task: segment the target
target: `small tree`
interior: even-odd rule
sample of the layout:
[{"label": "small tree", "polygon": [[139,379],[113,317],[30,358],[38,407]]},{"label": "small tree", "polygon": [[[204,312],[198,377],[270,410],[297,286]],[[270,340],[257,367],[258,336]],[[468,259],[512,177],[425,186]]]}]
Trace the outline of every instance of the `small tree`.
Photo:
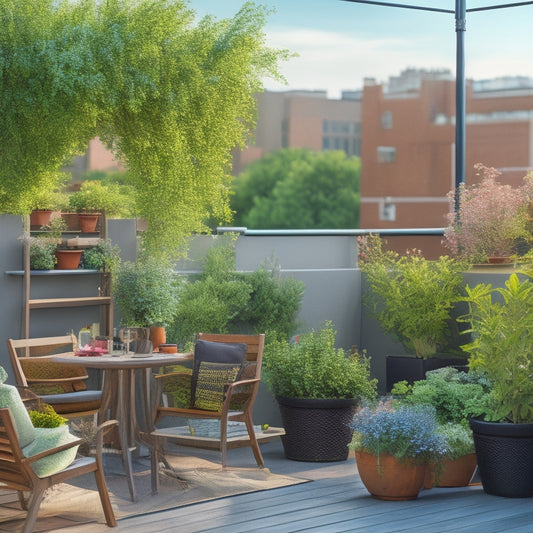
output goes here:
[{"label": "small tree", "polygon": [[352,228],[359,227],[360,199],[360,159],[356,157],[348,157],[341,151],[317,152],[304,149],[285,149],[268,155],[261,159],[250,164],[245,171],[238,176],[233,184],[234,196],[231,203],[232,208],[236,211],[235,224],[255,228],[300,228],[309,229]]}]

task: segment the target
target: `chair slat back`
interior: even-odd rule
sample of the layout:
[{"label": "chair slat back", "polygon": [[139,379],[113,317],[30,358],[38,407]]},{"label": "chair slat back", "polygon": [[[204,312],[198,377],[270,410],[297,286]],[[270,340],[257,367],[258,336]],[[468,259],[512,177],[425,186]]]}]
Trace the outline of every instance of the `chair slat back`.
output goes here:
[{"label": "chair slat back", "polygon": [[26,462],[19,444],[17,435],[9,408],[0,408],[0,482],[15,490],[32,490],[34,473],[30,466]]},{"label": "chair slat back", "polygon": [[247,346],[246,360],[250,362],[256,362],[256,371],[255,378],[261,378],[261,369],[264,347],[265,335],[263,334],[254,335],[232,334],[221,334],[199,333],[198,339],[215,342],[234,343],[245,343]]},{"label": "chair slat back", "polygon": [[86,375],[86,369],[77,365],[66,365],[49,361],[50,356],[61,353],[74,352],[77,340],[73,334],[64,336],[24,339],[7,339],[7,346],[17,385],[28,388],[28,378],[64,378],[69,377],[74,378]]}]

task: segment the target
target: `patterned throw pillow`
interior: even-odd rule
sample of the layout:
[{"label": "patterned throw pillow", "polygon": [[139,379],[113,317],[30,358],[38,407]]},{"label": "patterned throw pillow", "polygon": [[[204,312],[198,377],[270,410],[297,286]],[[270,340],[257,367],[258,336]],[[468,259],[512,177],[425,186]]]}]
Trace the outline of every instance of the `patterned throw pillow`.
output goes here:
[{"label": "patterned throw pillow", "polygon": [[209,341],[198,339],[195,345],[193,372],[191,386],[191,398],[196,398],[196,384],[200,365],[202,362],[237,365],[241,366],[246,359],[247,345],[244,343],[229,343]]},{"label": "patterned throw pillow", "polygon": [[199,368],[196,386],[194,407],[200,409],[215,411],[221,411],[224,400],[225,385],[234,381],[237,377],[241,369],[241,365],[218,363],[201,362]]}]

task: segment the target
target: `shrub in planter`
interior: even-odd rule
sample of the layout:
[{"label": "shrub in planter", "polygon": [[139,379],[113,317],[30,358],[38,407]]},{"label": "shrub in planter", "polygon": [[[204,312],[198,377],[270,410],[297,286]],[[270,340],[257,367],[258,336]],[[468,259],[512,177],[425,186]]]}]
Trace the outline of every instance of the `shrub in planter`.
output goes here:
[{"label": "shrub in planter", "polygon": [[346,460],[348,453],[347,446],[351,439],[349,424],[359,399],[375,397],[376,381],[370,377],[369,361],[364,354],[354,353],[346,354],[345,350],[335,347],[335,332],[331,322],[326,322],[323,328],[299,336],[298,342],[292,343],[284,339],[272,339],[265,347],[263,364],[266,382],[278,401],[286,434],[282,439],[286,456],[291,459],[310,461],[329,461]]},{"label": "shrub in planter", "polygon": [[485,371],[491,384],[491,391],[472,409],[479,418],[469,420],[473,430],[479,469],[484,490],[490,494],[513,497],[533,496],[533,381],[530,376],[533,363],[533,281],[530,274],[524,274],[522,278],[513,273],[505,283],[505,287],[493,288],[487,284],[479,284],[472,288],[466,287],[467,295],[464,300],[468,303],[469,311],[462,319],[471,326],[466,332],[472,335],[473,341],[462,347],[470,356],[469,364],[471,368]]}]

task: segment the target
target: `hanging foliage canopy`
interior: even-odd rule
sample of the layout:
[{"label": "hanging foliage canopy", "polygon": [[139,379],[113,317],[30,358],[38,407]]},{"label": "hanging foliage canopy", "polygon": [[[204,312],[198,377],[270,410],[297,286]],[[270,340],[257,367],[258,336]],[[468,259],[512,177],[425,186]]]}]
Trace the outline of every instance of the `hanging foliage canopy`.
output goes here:
[{"label": "hanging foliage canopy", "polygon": [[85,149],[90,139],[98,134],[125,163],[136,187],[137,213],[149,222],[143,245],[150,253],[167,255],[177,252],[186,235],[207,230],[206,221],[227,222],[231,217],[228,202],[232,147],[243,146],[254,124],[255,103],[252,93],[263,90],[261,79],[267,76],[281,79],[277,66],[289,53],[266,47],[263,29],[268,13],[264,8],[247,2],[232,19],[216,20],[208,16],[196,23],[193,12],[180,0],[20,0],[0,0],[0,22],[5,29],[0,37],[0,212],[21,213],[30,212],[32,195],[41,187],[54,187],[59,167],[68,159]]}]

